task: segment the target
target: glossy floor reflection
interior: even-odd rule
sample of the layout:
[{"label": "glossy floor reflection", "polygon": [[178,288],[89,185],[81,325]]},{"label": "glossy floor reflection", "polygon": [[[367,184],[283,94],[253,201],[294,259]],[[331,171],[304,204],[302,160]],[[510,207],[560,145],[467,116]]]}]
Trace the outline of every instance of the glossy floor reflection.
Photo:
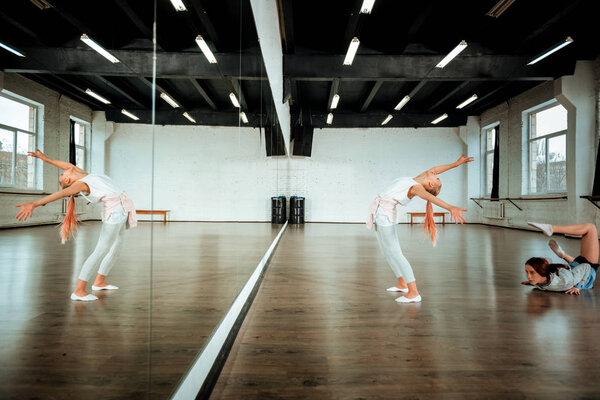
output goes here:
[{"label": "glossy floor reflection", "polygon": [[[558,293],[545,293],[519,284],[525,277],[522,264],[530,256],[554,256],[547,246],[548,238],[537,233],[477,225],[441,227],[440,239],[435,249],[426,241],[421,225],[399,225],[399,236],[405,254],[412,263],[424,301],[420,304],[399,304],[394,301],[395,295],[384,290],[396,281],[378,250],[374,235],[362,225],[326,224],[308,224],[304,226],[290,226],[282,239],[210,399],[429,399],[600,398],[600,306],[598,287],[577,297]],[[557,236],[557,240],[568,253],[577,254],[580,241]]]},{"label": "glossy floor reflection", "polygon": [[[279,231],[280,226],[262,223],[140,223],[138,228],[126,232],[123,250],[107,281],[121,287],[115,292],[95,292],[101,299],[90,303],[73,302],[69,299],[82,264],[95,246],[100,227],[99,222],[86,222],[81,226],[77,239],[61,246],[56,226],[0,230],[0,399],[53,398],[96,399],[112,398],[128,399],[168,398]],[[151,246],[151,227],[153,227],[153,274],[150,274]]]}]

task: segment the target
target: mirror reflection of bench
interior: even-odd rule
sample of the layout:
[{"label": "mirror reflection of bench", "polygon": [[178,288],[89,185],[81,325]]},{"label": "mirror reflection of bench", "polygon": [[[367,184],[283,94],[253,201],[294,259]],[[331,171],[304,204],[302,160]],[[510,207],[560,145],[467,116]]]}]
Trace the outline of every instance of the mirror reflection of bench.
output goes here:
[{"label": "mirror reflection of bench", "polygon": [[167,212],[171,211],[169,210],[138,210],[140,209],[136,210],[136,214],[155,214],[160,215],[162,214],[164,218],[164,221],[166,224],[167,220]]},{"label": "mirror reflection of bench", "polygon": [[[411,215],[410,216],[410,223],[412,226],[413,222],[413,218],[416,217],[425,217],[426,213],[424,212],[408,212],[407,214]],[[445,224],[445,215],[449,213],[446,212],[433,212],[434,218],[437,217],[442,217],[442,224]]]}]

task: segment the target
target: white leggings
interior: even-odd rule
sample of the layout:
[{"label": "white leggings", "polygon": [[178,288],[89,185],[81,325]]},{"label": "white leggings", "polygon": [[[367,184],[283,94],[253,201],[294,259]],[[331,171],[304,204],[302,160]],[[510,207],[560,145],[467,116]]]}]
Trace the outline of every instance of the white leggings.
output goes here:
[{"label": "white leggings", "polygon": [[94,272],[99,266],[98,273],[102,275],[107,276],[115,262],[118,251],[121,245],[124,232],[125,231],[126,221],[119,223],[109,223],[103,222],[99,239],[95,249],[85,262],[78,278],[83,281],[88,282]]},{"label": "white leggings", "polygon": [[396,225],[385,226],[383,225],[374,224],[377,239],[381,250],[387,261],[397,278],[404,277],[405,281],[408,283],[415,281],[415,277],[411,265],[403,254],[399,244]]}]

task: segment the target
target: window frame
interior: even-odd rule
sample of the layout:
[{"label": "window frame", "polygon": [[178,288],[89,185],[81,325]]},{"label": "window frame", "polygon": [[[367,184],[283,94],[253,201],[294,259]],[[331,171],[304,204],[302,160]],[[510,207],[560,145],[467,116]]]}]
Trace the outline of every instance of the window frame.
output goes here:
[{"label": "window frame", "polygon": [[498,121],[491,124],[484,126],[481,130],[481,141],[482,167],[482,192],[483,190],[482,197],[491,196],[491,191],[492,190],[488,191],[488,165],[487,161],[488,157],[488,154],[494,154],[495,146],[495,141],[491,150],[487,150],[487,135],[489,131],[496,130],[496,134],[499,134],[499,130],[500,122]]},{"label": "window frame", "polygon": [[[526,148],[527,182],[526,186],[527,190],[527,195],[534,196],[553,194],[567,194],[567,187],[565,184],[565,189],[560,191],[549,191],[548,184],[550,173],[550,164],[548,161],[549,149],[548,140],[561,136],[565,136],[565,175],[568,176],[568,143],[567,139],[569,110],[556,100],[551,100],[531,109],[525,111],[526,117],[526,137],[525,144]],[[567,112],[567,128],[562,130],[534,138],[532,138],[532,116],[536,114],[561,105]],[[531,188],[531,180],[532,176],[531,163],[531,143],[544,140],[545,150],[545,158],[546,178],[544,187],[542,191],[533,192]]]},{"label": "window frame", "polygon": [[18,139],[19,133],[27,134],[33,137],[33,152],[37,148],[42,147],[40,138],[42,126],[41,122],[43,117],[43,106],[35,101],[28,99],[6,90],[0,90],[0,97],[28,106],[34,110],[34,115],[32,124],[36,131],[31,131],[0,123],[0,129],[13,132],[13,144],[11,174],[12,184],[0,183],[0,189],[36,190],[38,190],[41,182],[40,171],[38,164],[35,160],[32,164],[32,169],[33,181],[32,186],[19,186],[15,183],[18,145]]},{"label": "window frame", "polygon": [[82,146],[74,143],[75,149],[82,149],[84,154],[84,158],[83,167],[79,167],[87,172],[90,164],[89,157],[90,152],[91,154],[91,123],[82,119],[70,115],[70,120],[77,124],[81,125],[85,127],[84,140],[84,145]]}]

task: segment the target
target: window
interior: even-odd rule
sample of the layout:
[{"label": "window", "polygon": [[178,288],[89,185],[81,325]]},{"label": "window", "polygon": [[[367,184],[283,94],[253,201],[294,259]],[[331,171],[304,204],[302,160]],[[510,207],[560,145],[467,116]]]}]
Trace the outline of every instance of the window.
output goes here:
[{"label": "window", "polygon": [[494,126],[488,127],[483,129],[483,151],[484,155],[483,159],[484,169],[484,185],[485,191],[484,196],[490,196],[492,191],[493,181],[494,155],[496,135],[498,128],[497,124]]},{"label": "window", "polygon": [[81,169],[86,170],[88,161],[89,137],[90,126],[89,123],[76,119],[72,117],[71,121],[73,132],[72,141],[73,139],[72,148],[75,154],[75,165]]},{"label": "window", "polygon": [[41,107],[18,96],[3,91],[0,95],[0,186],[17,188],[32,189],[36,187],[36,175],[34,158],[26,156],[28,152],[35,151],[37,139],[38,125],[38,118],[41,118]]},{"label": "window", "polygon": [[529,194],[555,193],[562,193],[567,191],[566,174],[566,154],[567,110],[560,104],[554,103],[541,109],[533,111],[528,114],[528,146]]}]

